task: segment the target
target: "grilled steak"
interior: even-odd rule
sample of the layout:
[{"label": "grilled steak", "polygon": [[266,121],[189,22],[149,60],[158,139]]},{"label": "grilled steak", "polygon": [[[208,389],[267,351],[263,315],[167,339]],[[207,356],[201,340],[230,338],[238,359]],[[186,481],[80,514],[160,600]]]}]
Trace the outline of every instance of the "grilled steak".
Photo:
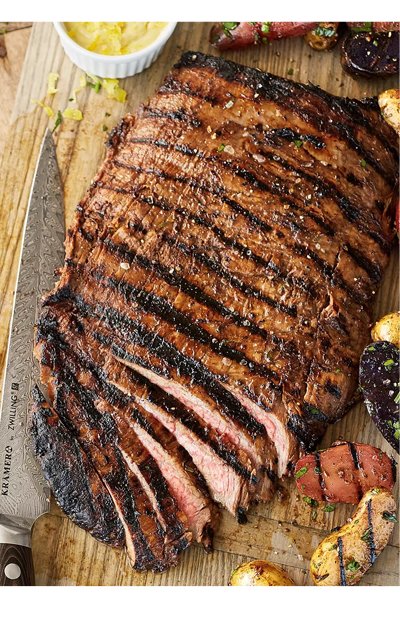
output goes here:
[{"label": "grilled steak", "polygon": [[[301,85],[223,60],[191,52],[184,54],[157,93],[136,115],[127,115],[110,136],[107,157],[77,210],[75,222],[68,234],[65,263],[57,288],[47,297],[38,329],[36,352],[61,430],[54,456],[63,458],[61,441],[74,457],[82,450],[76,482],[88,473],[87,504],[81,505],[89,523],[63,497],[63,477],[58,477],[54,460],[39,455],[59,501],[79,524],[94,532],[99,494],[110,497],[124,531],[126,543],[135,568],[161,570],[174,563],[191,536],[208,547],[216,519],[209,495],[243,521],[250,502],[270,499],[276,478],[290,473],[301,451],[313,449],[328,424],[345,413],[356,389],[359,356],[368,338],[371,303],[388,259],[392,237],[388,210],[396,188],[398,157],[396,135],[381,117],[376,99],[359,101],[333,97],[316,87]],[[58,436],[52,431],[45,421],[41,440]],[[112,535],[99,525],[99,539]]]}]

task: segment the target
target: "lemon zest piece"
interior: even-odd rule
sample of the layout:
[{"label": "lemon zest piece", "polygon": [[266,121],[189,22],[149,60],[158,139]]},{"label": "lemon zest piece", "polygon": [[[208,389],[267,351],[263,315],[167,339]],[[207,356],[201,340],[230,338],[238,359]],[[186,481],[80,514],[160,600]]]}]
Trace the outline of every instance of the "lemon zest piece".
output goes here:
[{"label": "lemon zest piece", "polygon": [[49,118],[53,117],[54,116],[54,112],[52,108],[44,103],[43,101],[36,100],[32,99],[30,103],[35,104],[41,107],[45,112]]},{"label": "lemon zest piece", "polygon": [[57,83],[59,79],[59,75],[58,73],[50,72],[48,76],[47,95],[52,95],[56,93],[57,93],[58,89],[57,88]]},{"label": "lemon zest piece", "polygon": [[122,103],[126,101],[126,91],[119,86],[119,80],[108,78],[104,78],[103,81],[103,87],[109,97],[118,101]]},{"label": "lemon zest piece", "polygon": [[69,107],[64,110],[62,114],[64,118],[79,121],[83,119],[83,115],[81,111],[77,109]]}]

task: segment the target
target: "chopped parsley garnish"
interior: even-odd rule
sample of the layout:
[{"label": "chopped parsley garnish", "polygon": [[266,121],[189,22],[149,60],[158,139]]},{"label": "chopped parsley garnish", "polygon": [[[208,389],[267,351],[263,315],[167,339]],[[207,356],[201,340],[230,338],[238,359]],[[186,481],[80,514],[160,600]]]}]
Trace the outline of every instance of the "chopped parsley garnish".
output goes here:
[{"label": "chopped parsley garnish", "polygon": [[331,512],[335,510],[335,505],[333,504],[328,504],[324,506],[323,510],[326,512]]},{"label": "chopped parsley garnish", "polygon": [[109,131],[108,130],[108,128],[104,123],[102,127],[103,132]]},{"label": "chopped parsley garnish", "polygon": [[63,118],[62,114],[60,110],[58,110],[54,126],[52,130],[52,132],[54,132],[62,122]]},{"label": "chopped parsley garnish", "polygon": [[229,37],[232,37],[231,31],[235,30],[239,24],[239,22],[223,22],[222,24],[224,33]]},{"label": "chopped parsley garnish", "polygon": [[371,490],[371,494],[376,495],[376,494],[380,494],[381,490],[380,488],[374,488]]},{"label": "chopped parsley garnish", "polygon": [[394,399],[394,401],[397,405],[398,404],[400,403],[400,390]]},{"label": "chopped parsley garnish", "polygon": [[262,33],[266,34],[269,33],[271,24],[271,22],[263,22],[261,28]]},{"label": "chopped parsley garnish", "polygon": [[98,80],[95,82],[90,78],[88,78],[87,81],[87,85],[93,89],[96,93],[99,93],[100,90],[102,85],[100,80]]},{"label": "chopped parsley garnish", "polygon": [[371,528],[367,528],[361,537],[361,540],[365,542],[365,543],[369,543],[369,542],[371,538]]},{"label": "chopped parsley garnish", "polygon": [[367,164],[366,160],[365,159],[361,159],[360,161],[360,165],[362,168],[366,168]]},{"label": "chopped parsley garnish", "polygon": [[350,572],[355,572],[360,568],[360,564],[355,560],[351,560],[353,561],[348,562],[346,566],[346,570]]},{"label": "chopped parsley garnish", "polygon": [[332,27],[324,27],[320,25],[318,25],[314,30],[314,34],[318,36],[323,37],[329,38],[333,36],[335,33],[335,29]]},{"label": "chopped parsley garnish", "polygon": [[354,26],[352,27],[352,31],[357,32],[362,32],[371,31],[372,29],[372,22],[364,22],[362,25],[358,26]]},{"label": "chopped parsley garnish", "polygon": [[314,507],[314,508],[318,506],[318,501],[314,500],[316,499],[311,498],[308,496],[304,496],[303,499],[303,501],[312,507]]},{"label": "chopped parsley garnish", "polygon": [[219,152],[225,151],[224,150],[225,148],[225,144],[221,143],[217,150]]},{"label": "chopped parsley garnish", "polygon": [[305,466],[301,468],[295,473],[295,478],[298,479],[300,478],[307,473],[309,467]]},{"label": "chopped parsley garnish", "polygon": [[382,518],[387,521],[397,523],[397,521],[398,521],[396,516],[395,513],[391,513],[387,511],[384,511],[382,515]]},{"label": "chopped parsley garnish", "polygon": [[289,68],[287,71],[287,75],[292,75],[294,74],[294,70],[293,68]]},{"label": "chopped parsley garnish", "polygon": [[386,370],[390,371],[395,364],[395,361],[392,359],[387,359],[383,364],[386,369]]},{"label": "chopped parsley garnish", "polygon": [[374,352],[376,349],[374,345],[370,345],[372,346],[369,346],[367,350],[370,352]]},{"label": "chopped parsley garnish", "polygon": [[105,112],[105,117],[110,117],[111,115],[111,113],[107,112]]},{"label": "chopped parsley garnish", "polygon": [[295,139],[297,140],[294,140],[294,143],[297,148],[301,148],[303,144],[303,141],[299,139]]}]

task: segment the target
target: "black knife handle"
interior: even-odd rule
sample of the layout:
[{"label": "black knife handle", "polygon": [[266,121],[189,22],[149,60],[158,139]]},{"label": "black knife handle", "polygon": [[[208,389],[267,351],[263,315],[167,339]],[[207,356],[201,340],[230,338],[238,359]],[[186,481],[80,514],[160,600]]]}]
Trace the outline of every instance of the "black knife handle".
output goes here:
[{"label": "black knife handle", "polygon": [[25,529],[20,529],[14,526],[5,525],[0,522],[0,586],[35,586],[32,552],[30,545],[30,532]]}]

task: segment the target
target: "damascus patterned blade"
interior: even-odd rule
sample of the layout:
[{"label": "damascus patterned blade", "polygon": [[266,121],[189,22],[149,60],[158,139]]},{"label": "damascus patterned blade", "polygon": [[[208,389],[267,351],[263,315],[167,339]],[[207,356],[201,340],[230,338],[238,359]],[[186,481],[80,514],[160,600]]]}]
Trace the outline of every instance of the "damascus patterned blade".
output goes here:
[{"label": "damascus patterned blade", "polygon": [[49,493],[32,450],[29,429],[32,387],[38,375],[38,368],[33,356],[34,333],[42,295],[53,288],[55,281],[54,270],[62,265],[64,254],[64,223],[63,194],[52,135],[49,131],[45,134],[38,160],[26,216],[10,332],[0,415],[0,516],[28,528],[37,517],[49,509]]}]

